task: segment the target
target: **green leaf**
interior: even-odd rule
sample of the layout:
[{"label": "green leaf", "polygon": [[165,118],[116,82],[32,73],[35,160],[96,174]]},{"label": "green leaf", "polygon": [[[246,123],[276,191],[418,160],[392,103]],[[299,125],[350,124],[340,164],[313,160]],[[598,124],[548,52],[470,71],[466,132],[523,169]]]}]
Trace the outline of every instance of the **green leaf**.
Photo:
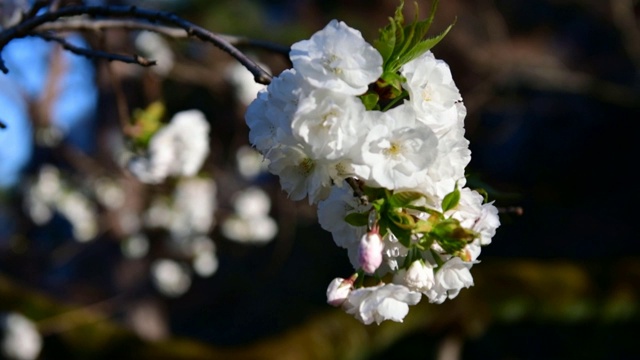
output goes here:
[{"label": "green leaf", "polygon": [[162,126],[162,118],[164,117],[166,110],[164,105],[161,101],[156,101],[147,106],[145,109],[135,109],[132,116],[132,123],[133,133],[132,140],[135,147],[146,149],[151,138]]},{"label": "green leaf", "polygon": [[360,97],[360,98],[366,109],[367,110],[374,110],[378,104],[379,96],[377,93],[367,93],[361,96]]},{"label": "green leaf", "polygon": [[365,186],[364,185],[363,190],[364,194],[366,195],[370,202],[374,202],[375,200],[382,199],[386,197],[386,192],[384,188],[377,188]]},{"label": "green leaf", "polygon": [[457,187],[457,182],[455,190],[445,196],[441,204],[443,213],[451,209],[455,208],[458,204],[460,200],[460,192],[458,188]]},{"label": "green leaf", "polygon": [[427,233],[432,231],[433,227],[433,226],[432,222],[423,220],[419,220],[421,221],[416,222],[416,225],[414,229],[414,232],[419,233]]},{"label": "green leaf", "polygon": [[381,29],[379,39],[374,42],[375,46],[381,54],[383,58],[383,73],[397,73],[400,68],[408,62],[418,57],[435,46],[449,32],[453,25],[452,23],[442,34],[424,40],[434,20],[439,1],[434,0],[429,17],[422,21],[418,21],[418,5],[416,2],[416,17],[413,22],[405,26],[402,11],[404,5],[402,1],[396,10],[394,17],[390,19],[390,23],[385,28]]},{"label": "green leaf", "polygon": [[404,19],[402,13],[404,3],[401,1],[399,6],[397,7],[393,18],[389,18],[390,24],[380,30],[379,39],[373,42],[375,47],[382,56],[384,65],[391,56],[398,42],[398,30],[401,30]]},{"label": "green leaf", "polygon": [[412,216],[406,213],[402,212],[395,211],[391,211],[387,214],[392,223],[401,228],[409,231],[415,228],[415,221]]},{"label": "green leaf", "polygon": [[402,55],[402,58],[398,60],[401,64],[405,64],[418,57],[432,48],[436,45],[445,37],[455,24],[454,22],[444,31],[438,35],[419,42]]},{"label": "green leaf", "polygon": [[389,198],[390,206],[398,208],[403,208],[415,201],[425,196],[425,195],[419,192],[411,191],[406,191],[402,192],[396,193]]},{"label": "green leaf", "polygon": [[477,235],[474,231],[463,228],[460,224],[458,220],[451,218],[442,221],[436,225],[434,227],[430,234],[430,235],[434,237],[438,243],[447,253],[452,254],[461,250],[469,243],[475,239]]},{"label": "green leaf", "polygon": [[356,227],[367,226],[368,224],[368,220],[369,214],[368,212],[364,213],[355,213],[355,212],[347,215],[344,220],[351,225]]},{"label": "green leaf", "polygon": [[437,216],[440,220],[444,219],[443,214],[439,211],[423,206],[407,205],[403,208],[410,209],[411,209],[419,211],[428,213],[428,214]]}]

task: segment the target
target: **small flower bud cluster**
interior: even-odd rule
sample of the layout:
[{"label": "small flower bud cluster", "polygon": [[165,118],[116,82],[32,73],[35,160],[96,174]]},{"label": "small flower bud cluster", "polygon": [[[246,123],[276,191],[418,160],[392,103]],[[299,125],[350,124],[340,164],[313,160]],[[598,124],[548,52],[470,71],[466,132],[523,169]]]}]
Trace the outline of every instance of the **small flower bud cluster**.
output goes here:
[{"label": "small flower bud cluster", "polygon": [[[418,303],[423,295],[436,304],[454,298],[462,288],[473,285],[470,269],[480,252],[480,246],[489,244],[499,224],[496,208],[477,192],[465,187],[465,168],[470,160],[469,142],[464,138],[464,121],[466,110],[447,64],[426,51],[403,64],[394,75],[401,81],[401,95],[395,99],[385,99],[380,87],[384,70],[383,56],[362,38],[361,33],[335,20],[310,38],[292,45],[290,57],[294,67],[276,77],[248,108],[246,116],[251,144],[269,161],[269,171],[279,176],[281,185],[294,201],[308,197],[310,204],[318,203],[318,218],[322,227],[331,232],[337,245],[346,249],[357,273],[348,280],[336,278],[327,289],[328,303],[339,306],[365,324],[386,320],[401,321],[408,312],[408,306]],[[361,280],[367,276],[379,279],[390,272],[392,282],[365,287]],[[348,179],[357,179],[369,201],[364,201],[354,188],[346,185]],[[372,107],[364,104],[368,95],[380,100]]]}]

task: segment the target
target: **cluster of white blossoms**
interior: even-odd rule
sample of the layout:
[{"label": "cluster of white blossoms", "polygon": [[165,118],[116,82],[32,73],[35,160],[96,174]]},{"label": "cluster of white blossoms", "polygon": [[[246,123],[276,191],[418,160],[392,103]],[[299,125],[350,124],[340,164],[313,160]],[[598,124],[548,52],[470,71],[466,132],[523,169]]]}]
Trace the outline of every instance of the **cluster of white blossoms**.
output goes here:
[{"label": "cluster of white blossoms", "polygon": [[147,153],[142,156],[133,157],[128,164],[129,171],[139,180],[144,183],[155,184],[162,183],[168,176],[185,176],[190,177],[196,175],[202,166],[209,152],[209,124],[201,110],[187,110],[175,114],[169,123],[154,134],[149,143]]},{"label": "cluster of white blossoms", "polygon": [[[470,270],[480,253],[480,246],[489,244],[499,224],[497,209],[476,191],[465,187],[465,168],[470,160],[469,142],[464,138],[464,121],[466,110],[447,64],[427,50],[419,52],[387,74],[389,58],[364,40],[360,32],[334,19],[322,30],[292,46],[290,56],[293,66],[276,77],[248,108],[246,116],[251,144],[268,160],[270,172],[280,177],[281,186],[294,201],[308,197],[309,204],[318,204],[318,215],[321,226],[332,233],[335,244],[346,249],[356,272],[348,279],[336,278],[327,289],[328,302],[343,309],[365,324],[387,320],[402,321],[411,305],[418,303],[423,295],[435,304],[456,297],[461,289],[474,285]],[[391,87],[386,80],[398,79],[395,96],[387,96]]]}]

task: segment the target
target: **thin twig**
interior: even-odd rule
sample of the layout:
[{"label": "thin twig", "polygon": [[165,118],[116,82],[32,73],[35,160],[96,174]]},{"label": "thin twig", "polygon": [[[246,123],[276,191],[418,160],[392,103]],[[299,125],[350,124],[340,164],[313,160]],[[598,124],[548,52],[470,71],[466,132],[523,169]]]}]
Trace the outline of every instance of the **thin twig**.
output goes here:
[{"label": "thin twig", "polygon": [[58,43],[66,50],[78,55],[86,57],[90,59],[95,58],[102,58],[111,61],[120,61],[120,62],[136,64],[146,67],[156,65],[156,60],[150,60],[136,54],[130,56],[117,54],[96,50],[89,49],[76,46],[70,43],[64,39],[47,33],[35,33],[31,35],[34,36],[39,37],[47,41],[53,41]]},{"label": "thin twig", "polygon": [[[110,29],[143,30],[154,32],[174,39],[181,39],[190,37],[187,31],[182,28],[158,25],[157,24],[145,23],[133,20],[116,19],[102,20],[95,20],[88,18],[82,18],[78,19],[60,20],[53,23],[46,23],[37,27],[34,31],[89,31],[98,32]],[[222,38],[234,46],[238,47],[242,46],[262,49],[286,56],[290,53],[290,47],[267,41],[248,38],[246,37],[218,34]]]},{"label": "thin twig", "polygon": [[[256,82],[263,84],[269,84],[272,76],[263,69],[252,60],[221,36],[183,19],[172,13],[140,9],[134,6],[68,6],[55,11],[45,13],[26,20],[0,33],[0,51],[13,39],[21,38],[31,35],[35,28],[43,24],[53,22],[64,17],[84,15],[120,18],[131,18],[178,27],[183,29],[191,36],[206,42],[210,42],[235,58],[253,74]],[[0,57],[0,70],[7,74],[8,68]]]},{"label": "thin twig", "polygon": [[49,5],[50,1],[48,0],[36,0],[33,5],[25,15],[24,13],[24,19],[27,19],[35,17],[40,10],[45,7]]},{"label": "thin twig", "polygon": [[352,177],[349,177],[345,179],[345,180],[350,187],[352,188],[354,196],[355,196],[360,200],[361,204],[366,205],[370,202],[367,196],[364,192],[362,187],[364,186],[363,182],[360,180],[356,178]]}]

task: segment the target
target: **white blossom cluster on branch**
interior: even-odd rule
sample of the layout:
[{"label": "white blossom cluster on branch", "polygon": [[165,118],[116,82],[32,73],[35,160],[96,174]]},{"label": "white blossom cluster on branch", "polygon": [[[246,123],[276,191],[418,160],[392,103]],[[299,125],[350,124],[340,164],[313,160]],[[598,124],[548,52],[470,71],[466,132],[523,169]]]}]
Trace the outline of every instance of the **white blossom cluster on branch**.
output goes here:
[{"label": "white blossom cluster on branch", "polygon": [[387,320],[402,321],[411,305],[417,304],[423,295],[435,304],[456,297],[461,289],[474,285],[470,269],[477,261],[481,246],[489,244],[499,224],[497,209],[475,190],[465,187],[465,169],[471,158],[469,143],[464,136],[464,121],[466,110],[447,64],[435,58],[429,48],[437,43],[407,42],[410,52],[402,52],[402,43],[385,50],[384,42],[372,46],[364,40],[360,32],[334,19],[310,38],[292,45],[290,56],[293,66],[276,77],[248,108],[246,116],[251,144],[266,157],[271,172],[279,177],[281,185],[293,200],[308,198],[309,204],[318,204],[318,216],[321,226],[332,233],[335,243],[346,250],[356,272],[348,279],[336,278],[327,289],[328,302],[343,309],[365,324]]}]

